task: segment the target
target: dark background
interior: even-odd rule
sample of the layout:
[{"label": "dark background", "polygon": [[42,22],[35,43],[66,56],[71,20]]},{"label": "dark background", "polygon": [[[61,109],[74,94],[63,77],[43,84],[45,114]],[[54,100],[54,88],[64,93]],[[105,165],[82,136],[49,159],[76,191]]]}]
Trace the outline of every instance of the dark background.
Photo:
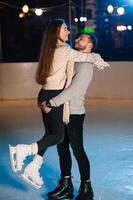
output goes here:
[{"label": "dark background", "polygon": [[[45,28],[50,20],[54,18],[64,18],[69,26],[69,1],[61,0],[55,0],[57,1],[49,0],[29,0],[27,1],[23,0],[19,1],[9,0],[0,1],[8,4],[6,5],[0,2],[0,15],[1,43],[1,62],[29,62],[38,61],[43,34]],[[98,39],[99,43],[98,47],[97,52],[100,53],[105,60],[116,60],[133,61],[133,30],[120,32],[116,31],[116,26],[119,24],[133,25],[133,2],[130,0],[127,1],[123,0],[118,1],[114,0],[96,0],[95,2],[97,9],[95,22],[96,26],[95,33]],[[79,17],[84,13],[88,19],[91,19],[91,11],[87,10],[85,6],[87,0],[74,0],[71,8],[72,36],[72,43],[76,36],[82,33],[82,30],[85,25],[86,24],[81,22],[75,23],[74,20],[75,17]],[[44,12],[42,16],[37,16],[30,12],[23,18],[19,18],[19,14],[21,9],[24,4],[28,4],[30,8],[44,7],[48,8],[47,12]],[[125,5],[126,10],[126,14],[122,16],[111,15],[107,13],[106,8],[110,3],[117,7],[118,6]]]}]

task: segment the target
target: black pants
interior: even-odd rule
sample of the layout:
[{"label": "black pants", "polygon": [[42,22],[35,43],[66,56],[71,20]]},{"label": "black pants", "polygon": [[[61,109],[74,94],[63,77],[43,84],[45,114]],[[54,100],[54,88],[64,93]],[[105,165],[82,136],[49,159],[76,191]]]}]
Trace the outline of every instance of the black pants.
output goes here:
[{"label": "black pants", "polygon": [[73,152],[74,155],[78,163],[79,170],[81,178],[81,181],[85,181],[89,179],[90,179],[90,164],[88,159],[84,150],[83,143],[83,123],[85,115],[83,114],[81,115],[70,115],[70,122],[69,124],[65,126],[65,134],[64,141],[61,143],[57,145],[57,147],[60,163],[61,175],[62,177],[71,175],[71,168],[72,164],[70,152],[69,148],[69,144],[71,145]]},{"label": "black pants", "polygon": [[[64,139],[64,131],[63,114],[63,105],[61,105],[61,106],[53,108],[52,109],[49,113],[46,113],[42,111],[43,124],[44,124],[45,131],[45,135],[37,142],[38,146],[38,154],[42,156],[44,154],[48,147],[61,143]],[[45,90],[41,89],[38,96],[38,101],[42,102],[50,99],[53,97],[54,97],[59,94],[62,90]]]}]

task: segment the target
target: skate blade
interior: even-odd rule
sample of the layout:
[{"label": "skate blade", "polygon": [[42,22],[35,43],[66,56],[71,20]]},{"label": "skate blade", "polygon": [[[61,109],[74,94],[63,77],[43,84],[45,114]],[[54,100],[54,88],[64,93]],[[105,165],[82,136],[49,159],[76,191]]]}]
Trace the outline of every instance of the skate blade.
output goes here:
[{"label": "skate blade", "polygon": [[15,163],[14,156],[16,152],[15,151],[15,147],[14,147],[10,145],[9,146],[10,161],[11,165],[13,171],[16,172],[17,172],[16,164]]},{"label": "skate blade", "polygon": [[39,189],[43,186],[38,185],[35,183],[30,180],[32,179],[29,179],[27,175],[23,174],[19,175],[19,177],[24,181],[37,189]]}]

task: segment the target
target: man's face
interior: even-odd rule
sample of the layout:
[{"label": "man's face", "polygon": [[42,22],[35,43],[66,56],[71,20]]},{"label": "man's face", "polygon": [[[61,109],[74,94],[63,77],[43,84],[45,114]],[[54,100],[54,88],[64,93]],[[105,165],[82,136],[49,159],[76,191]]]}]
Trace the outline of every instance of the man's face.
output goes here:
[{"label": "man's face", "polygon": [[85,50],[89,42],[90,44],[91,42],[88,35],[82,34],[84,35],[82,35],[75,40],[75,48],[78,50]]}]

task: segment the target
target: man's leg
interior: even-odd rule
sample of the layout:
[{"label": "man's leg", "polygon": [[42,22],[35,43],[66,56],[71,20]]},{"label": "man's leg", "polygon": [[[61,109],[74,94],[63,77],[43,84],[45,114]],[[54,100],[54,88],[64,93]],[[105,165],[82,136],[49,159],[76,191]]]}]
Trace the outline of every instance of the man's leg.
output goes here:
[{"label": "man's leg", "polygon": [[90,175],[90,164],[86,154],[84,150],[83,143],[83,123],[85,115],[83,114],[81,115],[70,115],[70,122],[67,126],[67,134],[69,134],[69,141],[71,145],[73,152],[74,155],[78,163],[79,170],[81,178],[81,184],[78,197],[77,196],[76,200],[93,200],[93,191],[91,186]]},{"label": "man's leg", "polygon": [[68,139],[67,134],[65,134],[64,141],[61,143],[57,145],[57,149],[59,157],[60,166],[61,174],[61,178],[58,182],[58,186],[51,192],[48,193],[49,200],[50,199],[72,199],[73,197],[73,188],[71,178],[71,168],[72,164],[70,152],[69,147],[69,137]]},{"label": "man's leg", "polygon": [[57,149],[59,157],[60,167],[61,173],[61,177],[71,176],[71,171],[72,163],[71,156],[69,148],[69,140],[66,130],[66,125],[65,127],[65,134],[64,141],[61,143],[57,145]]}]

